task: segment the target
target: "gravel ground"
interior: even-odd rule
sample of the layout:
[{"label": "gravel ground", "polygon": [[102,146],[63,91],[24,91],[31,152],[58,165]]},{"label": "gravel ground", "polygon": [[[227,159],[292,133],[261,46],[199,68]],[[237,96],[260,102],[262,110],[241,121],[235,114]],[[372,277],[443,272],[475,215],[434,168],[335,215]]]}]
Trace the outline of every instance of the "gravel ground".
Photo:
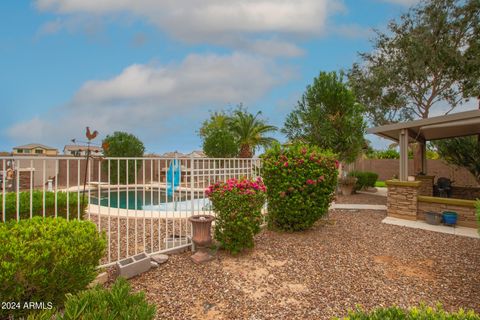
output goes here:
[{"label": "gravel ground", "polygon": [[335,202],[337,203],[348,204],[363,204],[382,205],[386,205],[387,203],[387,197],[375,195],[366,194],[362,193],[357,193],[348,196],[338,195],[337,194]]},{"label": "gravel ground", "polygon": [[293,234],[264,231],[257,236],[255,249],[233,257],[222,251],[217,252],[214,260],[202,265],[196,265],[189,260],[190,252],[172,255],[166,264],[130,280],[135,290],[145,290],[148,301],[157,304],[157,319],[328,319],[336,315],[345,315],[346,310],[359,304],[368,309],[378,306],[396,304],[405,307],[424,302],[428,304],[442,303],[446,309],[472,308],[480,313],[480,240],[383,224],[384,212],[364,211],[354,212],[337,210],[330,213],[331,223],[319,223],[309,231]]}]

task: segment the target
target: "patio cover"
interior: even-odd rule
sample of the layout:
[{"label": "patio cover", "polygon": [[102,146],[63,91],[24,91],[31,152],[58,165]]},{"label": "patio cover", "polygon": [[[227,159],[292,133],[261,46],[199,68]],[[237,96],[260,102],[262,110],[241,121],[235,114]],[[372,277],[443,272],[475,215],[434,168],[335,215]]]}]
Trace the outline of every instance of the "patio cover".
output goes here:
[{"label": "patio cover", "polygon": [[418,142],[422,148],[422,171],[426,172],[425,142],[429,140],[433,140],[457,137],[480,134],[480,110],[474,110],[470,111],[462,112],[447,115],[434,117],[406,122],[381,126],[367,129],[367,133],[374,134],[398,142],[400,147],[400,172],[399,176],[400,180],[407,180],[408,170],[408,144],[411,142]]}]

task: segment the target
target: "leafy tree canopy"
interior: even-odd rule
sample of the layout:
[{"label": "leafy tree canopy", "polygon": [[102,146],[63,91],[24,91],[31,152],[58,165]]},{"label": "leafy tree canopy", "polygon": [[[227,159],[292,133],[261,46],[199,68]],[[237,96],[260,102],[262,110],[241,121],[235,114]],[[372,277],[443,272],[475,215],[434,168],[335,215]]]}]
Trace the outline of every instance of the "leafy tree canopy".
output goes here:
[{"label": "leafy tree canopy", "polygon": [[349,73],[349,81],[359,101],[365,106],[369,116],[375,125],[418,118],[428,118],[432,107],[441,102],[448,103],[450,109],[447,113],[470,98],[480,96],[480,0],[427,0],[412,8],[397,21],[390,21],[386,34],[377,30],[377,35],[373,42],[374,48],[373,52],[360,54],[362,64],[354,64]]},{"label": "leafy tree canopy", "polygon": [[[142,157],[144,153],[145,149],[143,142],[133,135],[125,132],[120,132],[116,131],[111,135],[107,135],[101,144],[108,147],[104,149],[104,155],[107,157]],[[110,184],[123,183],[121,184],[131,183],[135,183],[135,171],[141,167],[142,161],[136,161],[136,168],[135,165],[135,160],[110,160]],[[103,163],[104,170],[108,170],[108,161]],[[127,167],[128,169],[128,177],[127,174]],[[119,171],[119,177],[117,177]]]},{"label": "leafy tree canopy", "polygon": [[267,133],[276,131],[277,129],[275,126],[269,125],[262,119],[260,118],[261,112],[259,111],[254,115],[250,113],[240,105],[233,113],[231,120],[231,124],[230,128],[237,140],[240,148],[239,157],[244,158],[249,158],[253,156],[257,148],[262,147],[269,147],[277,140],[273,138],[266,136]]},{"label": "leafy tree canopy", "polygon": [[136,136],[125,132],[121,132],[117,131],[111,135],[107,135],[105,139],[103,140],[102,145],[108,145],[108,149],[104,150],[104,155],[108,157],[142,157],[144,153],[145,149],[143,142],[139,140]]},{"label": "leafy tree canopy", "polygon": [[276,131],[276,127],[267,124],[266,121],[260,118],[262,112],[258,112],[254,115],[240,104],[236,109],[227,112],[225,111],[215,112],[211,114],[209,119],[204,121],[199,131],[199,135],[202,139],[204,152],[211,157],[234,157],[236,156],[248,158],[252,157],[259,146],[267,147],[277,140],[267,136],[267,133]]},{"label": "leafy tree canopy", "polygon": [[365,146],[364,134],[365,130],[365,124],[363,118],[364,107],[356,102],[356,98],[345,82],[343,73],[329,72],[320,72],[319,76],[314,79],[313,84],[309,85],[295,108],[287,117],[282,132],[292,141],[301,141],[318,146],[324,149],[329,149],[336,153],[342,161],[353,162]]},{"label": "leafy tree canopy", "polygon": [[440,157],[448,163],[454,165],[466,168],[476,179],[480,185],[480,141],[477,136],[469,136],[467,137],[463,137],[441,140],[437,140],[433,142]]}]

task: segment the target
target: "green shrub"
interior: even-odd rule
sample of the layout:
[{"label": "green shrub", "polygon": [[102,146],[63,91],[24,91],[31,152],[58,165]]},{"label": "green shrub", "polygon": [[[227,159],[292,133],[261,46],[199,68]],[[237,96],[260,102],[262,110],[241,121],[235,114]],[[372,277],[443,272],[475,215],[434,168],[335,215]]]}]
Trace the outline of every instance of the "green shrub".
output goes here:
[{"label": "green shrub", "polygon": [[375,186],[375,187],[379,188],[377,187],[384,187],[382,188],[386,187],[386,185],[385,181],[376,181]]},{"label": "green shrub", "polygon": [[110,290],[98,286],[92,289],[80,292],[74,295],[68,294],[63,312],[63,315],[53,310],[47,310],[38,314],[31,315],[27,320],[45,320],[50,319],[56,314],[55,320],[95,320],[99,319],[104,320],[128,319],[143,320],[149,320],[155,317],[156,310],[155,306],[148,303],[145,299],[144,292],[132,293],[129,283],[123,278],[119,278],[113,285]]},{"label": "green shrub", "polygon": [[[92,222],[75,220],[68,221],[62,218],[50,218],[34,217],[34,218],[0,224],[0,284],[0,296],[3,301],[32,302],[51,302],[55,306],[62,306],[66,293],[74,293],[85,288],[96,276],[99,259],[103,256],[106,245],[105,236],[98,233],[97,228]],[[0,317],[5,314],[6,310],[0,310]],[[19,310],[17,314],[22,315],[26,310]]]},{"label": "green shrub", "polygon": [[398,151],[394,149],[387,149],[385,150],[376,150],[373,152],[369,154],[369,158],[376,159],[399,159],[400,157],[400,155]]},{"label": "green shrub", "polygon": [[338,167],[338,162],[331,152],[323,151],[315,146],[295,144],[283,148],[277,145],[267,151],[262,157],[264,159],[262,175],[267,188],[268,216],[269,227],[289,231],[304,230],[311,227],[315,222],[327,213],[337,183]]},{"label": "green shrub", "polygon": [[[10,192],[6,193],[5,204],[6,220],[17,219],[17,192]],[[19,214],[21,219],[28,218],[30,217],[30,191],[19,192]],[[32,216],[43,216],[43,191],[32,191]],[[57,192],[57,216],[67,218],[67,192]],[[69,217],[74,218],[78,218],[78,196],[76,192],[68,192],[68,198]],[[55,192],[45,192],[45,216],[55,216]],[[83,200],[83,208],[86,209],[88,200],[86,196]],[[0,217],[3,217],[3,206],[0,205]],[[0,204],[3,203],[3,194],[0,194]],[[81,209],[82,196],[80,193],[80,211]],[[79,216],[82,218],[83,214]]]},{"label": "green shrub", "polygon": [[360,190],[365,189],[369,187],[375,187],[375,184],[378,178],[378,174],[377,174],[373,172],[369,172],[365,171],[366,172],[358,171],[351,171],[348,175],[348,176],[352,176],[357,178],[357,181],[355,186],[355,190]]},{"label": "green shrub", "polygon": [[261,210],[265,202],[265,193],[266,189],[260,177],[255,181],[244,178],[238,180],[234,178],[224,182],[220,182],[213,185],[207,189],[206,193],[212,202],[213,208],[216,214],[215,229],[215,239],[227,250],[234,254],[239,252],[245,248],[252,248],[254,245],[254,237],[260,230],[260,225],[262,221],[262,217]]},{"label": "green shrub", "polygon": [[457,312],[450,313],[443,310],[440,304],[435,308],[422,305],[420,306],[411,308],[407,310],[395,306],[384,308],[378,308],[370,312],[366,312],[359,308],[353,311],[350,311],[347,317],[340,318],[346,320],[382,320],[386,319],[391,320],[435,320],[439,319],[452,320],[480,320],[480,316],[473,311],[465,311],[461,309]]}]

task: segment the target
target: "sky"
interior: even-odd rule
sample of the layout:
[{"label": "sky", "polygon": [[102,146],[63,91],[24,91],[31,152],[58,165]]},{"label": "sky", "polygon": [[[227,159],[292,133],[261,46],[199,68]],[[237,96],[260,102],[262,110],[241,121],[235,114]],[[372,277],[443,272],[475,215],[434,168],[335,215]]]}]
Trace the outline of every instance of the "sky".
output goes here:
[{"label": "sky", "polygon": [[[41,143],[61,149],[73,139],[84,140],[86,126],[100,132],[97,142],[115,131],[124,131],[134,134],[144,142],[147,153],[161,153],[169,151],[191,152],[202,148],[198,130],[211,111],[232,108],[241,103],[251,112],[261,111],[268,123],[281,127],[287,114],[293,109],[306,87],[320,71],[347,69],[359,59],[358,53],[371,51],[372,29],[385,30],[388,21],[398,17],[417,1],[411,0],[156,0],[25,0],[0,2],[0,107],[2,124],[0,128],[0,151],[11,151],[12,146],[30,143]],[[369,137],[379,149],[390,143]],[[286,138],[278,133],[274,136],[283,142]]]}]

